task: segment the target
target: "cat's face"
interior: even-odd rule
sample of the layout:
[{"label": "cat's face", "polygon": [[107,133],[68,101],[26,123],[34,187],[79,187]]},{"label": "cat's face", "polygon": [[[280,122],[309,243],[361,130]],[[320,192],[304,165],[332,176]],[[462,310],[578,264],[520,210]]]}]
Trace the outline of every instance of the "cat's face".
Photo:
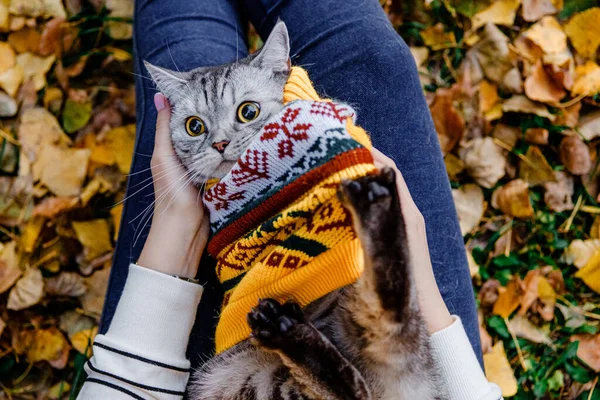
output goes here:
[{"label": "cat's face", "polygon": [[248,145],[257,135],[267,120],[280,111],[283,105],[283,89],[290,72],[288,34],[284,23],[280,22],[275,27],[260,52],[234,63],[221,66],[200,68],[187,72],[172,71],[157,67],[145,62],[146,66],[159,89],[169,100],[172,108],[171,125],[172,142],[177,155],[194,178],[190,182],[198,186],[210,178],[221,178],[231,169]]}]

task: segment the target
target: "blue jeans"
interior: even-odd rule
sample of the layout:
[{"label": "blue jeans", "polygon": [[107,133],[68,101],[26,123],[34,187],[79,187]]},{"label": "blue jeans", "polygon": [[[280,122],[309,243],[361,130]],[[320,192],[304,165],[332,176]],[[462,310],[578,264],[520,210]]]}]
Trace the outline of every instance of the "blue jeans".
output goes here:
[{"label": "blue jeans", "polygon": [[[358,123],[371,133],[374,146],[395,160],[405,179],[416,204],[424,216],[434,271],[439,287],[451,313],[460,316],[477,355],[481,355],[476,310],[463,242],[438,140],[427,105],[422,92],[415,64],[407,46],[394,30],[377,0],[136,0],[134,21],[134,42],[138,123],[136,146],[127,194],[138,192],[125,203],[121,227],[101,325],[102,333],[107,330],[127,277],[128,264],[138,258],[149,227],[145,218],[139,216],[153,201],[152,187],[148,168],[152,151],[156,114],[152,98],[156,90],[142,64],[142,60],[174,70],[188,70],[196,67],[227,63],[246,56],[248,52],[245,34],[247,22],[251,21],[261,36],[265,39],[278,19],[285,21],[290,34],[292,63],[305,67],[320,94],[352,104],[358,113]],[[206,285],[188,351],[194,365],[211,353],[213,348],[212,338],[222,295],[213,273],[212,260],[204,258],[200,267],[200,278]]]}]

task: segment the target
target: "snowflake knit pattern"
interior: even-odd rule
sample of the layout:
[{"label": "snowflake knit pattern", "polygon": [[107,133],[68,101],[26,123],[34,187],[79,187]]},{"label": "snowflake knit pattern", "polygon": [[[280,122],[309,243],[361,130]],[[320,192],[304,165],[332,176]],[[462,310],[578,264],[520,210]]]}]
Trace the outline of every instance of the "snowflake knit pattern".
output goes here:
[{"label": "snowflake knit pattern", "polygon": [[284,91],[285,108],[265,125],[228,174],[205,191],[203,201],[210,213],[211,239],[208,245],[208,252],[217,259],[216,274],[223,287],[225,295],[215,337],[217,354],[247,338],[251,332],[246,321],[246,314],[263,298],[274,298],[280,301],[293,300],[304,306],[331,292],[356,281],[363,270],[362,248],[352,226],[351,214],[344,208],[337,196],[339,185],[344,179],[354,179],[373,173],[375,169],[370,151],[371,143],[365,131],[354,124],[355,112],[350,106],[319,98],[305,71],[294,66]]}]

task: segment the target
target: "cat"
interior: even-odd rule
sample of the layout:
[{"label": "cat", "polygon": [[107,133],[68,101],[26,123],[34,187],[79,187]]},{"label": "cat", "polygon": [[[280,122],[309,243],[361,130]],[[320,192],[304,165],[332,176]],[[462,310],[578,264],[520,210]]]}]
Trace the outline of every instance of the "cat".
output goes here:
[{"label": "cat", "polygon": [[[431,354],[426,326],[420,313],[410,265],[407,236],[393,169],[385,168],[377,174],[341,184],[339,197],[352,214],[354,226],[364,248],[365,271],[357,282],[327,295],[304,308],[291,301],[282,304],[273,299],[263,299],[248,313],[248,323],[252,331],[251,337],[214,357],[193,373],[187,390],[192,400],[358,399],[443,399],[444,395]],[[200,187],[208,178],[221,178],[229,171],[251,141],[257,136],[265,122],[283,109],[283,89],[290,71],[288,32],[284,23],[279,21],[260,51],[234,63],[216,67],[205,67],[187,72],[171,71],[145,63],[153,79],[172,104],[171,130],[173,146],[184,167],[193,173],[193,183]]]}]

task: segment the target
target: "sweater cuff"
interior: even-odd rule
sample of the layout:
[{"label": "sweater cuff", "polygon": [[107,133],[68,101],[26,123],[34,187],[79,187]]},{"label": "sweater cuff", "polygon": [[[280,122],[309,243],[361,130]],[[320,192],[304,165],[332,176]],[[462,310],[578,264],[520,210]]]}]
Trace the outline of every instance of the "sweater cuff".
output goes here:
[{"label": "sweater cuff", "polygon": [[132,263],[129,267],[129,272],[124,289],[108,331],[105,336],[109,338],[117,338],[119,342],[131,349],[141,349],[143,354],[153,354],[159,359],[184,359],[191,330],[195,320],[196,312],[203,290],[201,285],[185,281],[169,275],[136,265]]},{"label": "sweater cuff", "polygon": [[445,388],[448,392],[448,398],[466,400],[498,399],[502,396],[499,387],[488,382],[478,362],[460,319],[458,316],[453,316],[454,322],[448,327],[431,335],[430,339],[433,355]]}]

